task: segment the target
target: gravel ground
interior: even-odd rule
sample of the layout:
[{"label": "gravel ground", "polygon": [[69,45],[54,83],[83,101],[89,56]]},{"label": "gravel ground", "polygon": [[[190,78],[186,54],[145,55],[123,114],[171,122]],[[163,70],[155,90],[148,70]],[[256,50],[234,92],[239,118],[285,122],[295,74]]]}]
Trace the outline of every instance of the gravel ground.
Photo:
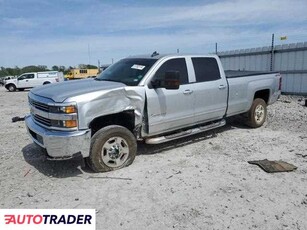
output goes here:
[{"label": "gravel ground", "polygon": [[[81,168],[81,160],[77,159],[57,162],[47,161],[40,149],[33,144],[26,132],[24,122],[11,123],[11,117],[28,114],[27,91],[10,93],[0,87],[0,107],[1,115],[0,132],[1,136],[0,163],[0,208],[96,208],[97,229],[302,229],[307,229],[307,221],[306,217],[307,203],[307,111],[299,97],[282,96],[278,102],[268,108],[268,120],[262,128],[251,129],[241,125],[240,118],[231,119],[226,126],[217,130],[155,146],[140,144],[135,162],[130,166],[121,170],[100,174],[92,173],[88,168]],[[282,160],[296,165],[298,169],[292,172],[269,174],[263,171],[258,166],[247,164],[249,160],[267,159],[272,160]]]}]

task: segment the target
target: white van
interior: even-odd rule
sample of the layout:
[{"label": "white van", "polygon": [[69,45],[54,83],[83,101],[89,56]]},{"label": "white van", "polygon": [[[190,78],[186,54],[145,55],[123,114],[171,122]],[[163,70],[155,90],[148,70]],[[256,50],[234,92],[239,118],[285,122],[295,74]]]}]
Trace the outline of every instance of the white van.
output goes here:
[{"label": "white van", "polygon": [[63,73],[62,72],[54,71],[46,71],[44,72],[37,72],[25,73],[19,76],[15,79],[6,80],[5,85],[6,89],[10,91],[11,92],[16,91],[17,88],[19,91],[23,91],[24,89],[31,88],[42,85],[64,81]]}]

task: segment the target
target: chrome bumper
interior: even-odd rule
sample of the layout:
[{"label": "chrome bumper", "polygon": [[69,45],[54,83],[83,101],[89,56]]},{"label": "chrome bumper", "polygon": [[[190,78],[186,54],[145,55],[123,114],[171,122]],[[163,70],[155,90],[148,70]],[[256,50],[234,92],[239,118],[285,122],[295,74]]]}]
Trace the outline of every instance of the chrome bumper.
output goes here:
[{"label": "chrome bumper", "polygon": [[80,152],[83,157],[88,157],[89,155],[91,139],[91,130],[75,131],[59,131],[49,130],[42,127],[36,124],[31,117],[31,114],[25,118],[26,127],[29,134],[33,141],[41,147],[46,149],[49,156],[56,159],[62,159],[69,158]]}]

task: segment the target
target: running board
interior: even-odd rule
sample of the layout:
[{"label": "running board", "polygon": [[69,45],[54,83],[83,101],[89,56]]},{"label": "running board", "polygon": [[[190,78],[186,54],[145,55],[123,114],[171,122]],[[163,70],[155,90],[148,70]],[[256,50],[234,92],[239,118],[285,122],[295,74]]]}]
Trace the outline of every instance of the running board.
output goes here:
[{"label": "running board", "polygon": [[227,123],[226,122],[223,118],[222,120],[206,125],[194,128],[184,131],[178,133],[170,134],[172,135],[161,136],[157,137],[149,138],[145,140],[146,144],[158,144],[174,140],[180,138],[185,137],[199,133],[206,131],[223,126]]}]

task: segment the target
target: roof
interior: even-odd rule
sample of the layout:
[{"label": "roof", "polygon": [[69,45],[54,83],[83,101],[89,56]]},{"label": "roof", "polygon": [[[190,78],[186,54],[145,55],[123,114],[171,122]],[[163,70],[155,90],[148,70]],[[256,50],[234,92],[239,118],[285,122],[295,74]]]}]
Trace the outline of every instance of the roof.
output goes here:
[{"label": "roof", "polygon": [[212,57],[216,57],[216,55],[214,54],[190,54],[178,53],[175,53],[171,54],[160,54],[154,55],[154,56],[149,54],[137,55],[130,56],[127,58],[141,58],[156,59],[156,60],[160,59],[164,57],[174,57],[179,56],[177,57],[188,56],[201,56]]}]

